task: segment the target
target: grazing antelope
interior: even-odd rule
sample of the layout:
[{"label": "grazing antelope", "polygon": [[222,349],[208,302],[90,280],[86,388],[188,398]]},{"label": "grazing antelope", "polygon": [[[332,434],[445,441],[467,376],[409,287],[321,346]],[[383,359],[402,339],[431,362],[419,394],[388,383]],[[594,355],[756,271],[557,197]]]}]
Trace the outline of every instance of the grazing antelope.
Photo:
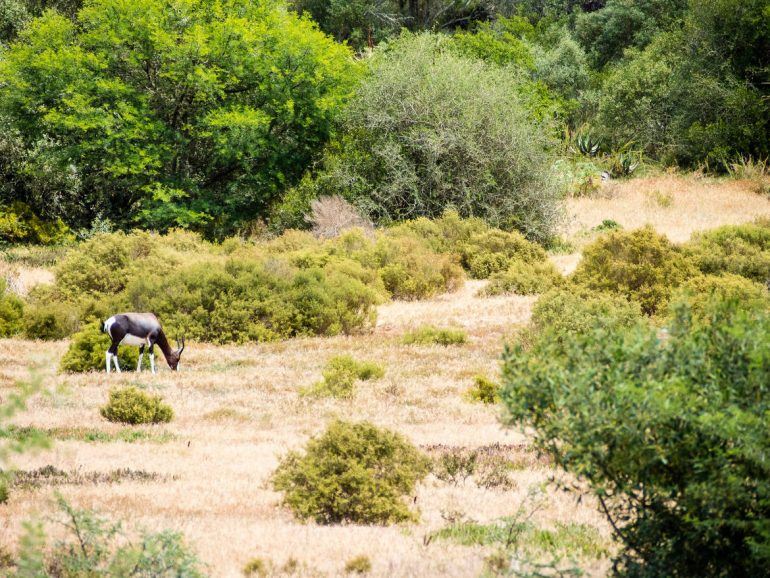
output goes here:
[{"label": "grazing antelope", "polygon": [[111,317],[104,322],[103,330],[112,338],[112,343],[106,354],[106,371],[110,373],[110,363],[112,359],[116,371],[121,372],[118,360],[118,346],[122,344],[127,345],[139,346],[140,353],[136,371],[140,372],[145,346],[149,347],[152,374],[155,374],[154,347],[157,344],[163,353],[171,370],[178,370],[180,358],[185,346],[183,337],[181,343],[177,342],[177,350],[172,350],[159,322],[153,313],[123,313]]}]

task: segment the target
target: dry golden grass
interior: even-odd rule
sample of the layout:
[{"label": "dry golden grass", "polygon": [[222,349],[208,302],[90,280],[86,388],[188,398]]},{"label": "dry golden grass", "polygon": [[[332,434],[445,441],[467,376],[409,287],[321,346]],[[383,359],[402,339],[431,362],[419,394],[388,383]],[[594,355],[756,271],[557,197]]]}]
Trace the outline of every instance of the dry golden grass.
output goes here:
[{"label": "dry golden grass", "polygon": [[604,194],[594,198],[575,198],[569,200],[567,206],[569,219],[566,231],[567,236],[574,239],[599,224],[605,219],[613,219],[625,228],[632,229],[651,224],[660,232],[665,234],[674,242],[687,241],[693,232],[710,229],[726,224],[747,222],[761,216],[770,216],[770,198],[756,194],[753,190],[751,181],[741,180],[708,178],[697,175],[664,174],[656,176],[620,181],[611,181],[604,185]]},{"label": "dry golden grass", "polygon": [[[364,554],[372,560],[372,576],[477,576],[490,549],[459,546],[435,540],[424,546],[425,535],[446,525],[449,513],[484,522],[515,513],[533,488],[558,472],[537,461],[514,473],[515,488],[505,491],[481,489],[470,482],[455,487],[430,476],[418,489],[415,500],[421,515],[419,524],[392,527],[324,526],[299,523],[280,504],[280,497],[267,483],[282,454],[300,447],[334,417],[369,421],[402,432],[417,444],[474,447],[496,443],[519,445],[526,454],[527,435],[500,426],[499,408],[468,403],[463,395],[477,373],[496,374],[503,339],[514,329],[528,321],[534,297],[476,297],[482,282],[469,281],[462,290],[427,301],[390,303],[382,306],[373,333],[351,337],[301,339],[265,345],[219,347],[190,343],[177,375],[164,368],[158,375],[127,373],[49,377],[49,386],[63,386],[66,391],[35,399],[16,423],[44,427],[88,427],[113,432],[122,428],[104,421],[98,411],[112,386],[134,384],[163,395],[176,411],[173,423],[148,429],[173,433],[169,443],[93,443],[59,440],[51,450],[15,459],[24,470],[51,464],[61,469],[106,472],[125,467],[159,474],[157,481],[58,487],[58,491],[77,506],[91,508],[152,530],[169,528],[183,532],[215,576],[237,576],[248,561],[257,556],[280,566],[292,558],[299,562],[299,575],[342,575],[346,560]],[[740,182],[701,180],[690,177],[664,176],[618,183],[613,199],[580,199],[569,202],[570,213],[578,214],[568,230],[573,242],[580,243],[581,233],[605,219],[614,219],[629,229],[649,222],[678,242],[686,239],[693,231],[770,214],[770,202],[748,193]],[[328,358],[344,353],[382,363],[388,368],[384,379],[359,384],[357,396],[350,400],[309,400],[298,395],[299,388],[318,380]],[[0,397],[25,375],[31,362],[45,357],[53,367],[67,344],[0,340]],[[52,487],[14,492],[9,503],[0,507],[0,545],[16,543],[23,519],[52,514]],[[578,522],[596,527],[609,545],[609,527],[590,500],[577,504],[575,497],[550,488],[545,508],[536,513],[533,521],[545,527],[560,522]],[[422,324],[463,327],[470,340],[463,346],[414,347],[400,344],[403,333]],[[610,566],[606,560],[583,562],[589,576],[603,576]],[[674,196],[670,208],[649,204],[654,189]],[[564,272],[573,269],[579,254],[553,257]]]}]

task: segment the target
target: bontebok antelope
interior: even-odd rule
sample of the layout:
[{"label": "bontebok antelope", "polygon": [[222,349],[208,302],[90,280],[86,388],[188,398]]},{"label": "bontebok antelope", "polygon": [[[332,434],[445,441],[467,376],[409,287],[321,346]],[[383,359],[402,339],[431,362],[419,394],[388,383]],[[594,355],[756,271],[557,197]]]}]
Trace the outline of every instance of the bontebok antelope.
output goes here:
[{"label": "bontebok antelope", "polygon": [[140,353],[136,371],[140,372],[145,347],[149,347],[149,351],[152,373],[155,373],[154,352],[154,346],[157,344],[163,353],[171,370],[177,370],[180,358],[185,346],[183,336],[181,343],[177,342],[177,350],[171,348],[160,324],[155,315],[151,313],[123,313],[111,317],[104,322],[103,330],[111,337],[112,343],[106,354],[106,371],[110,373],[110,365],[112,361],[117,372],[121,371],[118,360],[118,345],[125,345],[139,346]]}]

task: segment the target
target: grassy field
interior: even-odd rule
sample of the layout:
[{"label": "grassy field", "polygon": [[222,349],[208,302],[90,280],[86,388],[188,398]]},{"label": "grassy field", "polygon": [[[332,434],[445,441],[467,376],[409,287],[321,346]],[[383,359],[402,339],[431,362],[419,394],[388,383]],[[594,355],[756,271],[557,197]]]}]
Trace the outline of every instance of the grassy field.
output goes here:
[{"label": "grassy field", "polygon": [[[362,554],[371,558],[373,576],[478,576],[495,544],[472,545],[451,531],[434,534],[460,520],[489,524],[520,511],[530,512],[534,529],[551,530],[557,544],[549,546],[532,537],[530,549],[551,547],[576,559],[589,576],[604,576],[609,566],[605,552],[612,549],[610,529],[591,501],[558,491],[546,482],[560,474],[528,449],[526,433],[505,428],[499,422],[500,408],[467,402],[464,395],[479,372],[495,378],[503,342],[516,328],[526,324],[535,298],[515,296],[486,298],[475,295],[485,282],[468,281],[460,291],[425,302],[391,302],[380,307],[377,326],[371,334],[353,337],[301,339],[263,345],[221,347],[189,343],[177,375],[164,368],[155,376],[148,373],[51,375],[47,383],[57,392],[36,399],[16,423],[48,430],[56,440],[52,449],[16,459],[16,466],[28,472],[49,464],[69,474],[39,481],[13,493],[8,504],[0,506],[0,543],[13,548],[25,519],[49,516],[55,508],[51,498],[57,491],[79,507],[91,508],[150,530],[170,528],[183,532],[214,576],[239,576],[246,562],[258,556],[285,574],[342,576],[346,561]],[[299,523],[280,503],[280,497],[267,483],[282,454],[300,447],[334,417],[369,421],[401,432],[434,455],[453,447],[478,448],[503,457],[510,464],[509,484],[485,489],[470,480],[453,484],[430,475],[413,496],[421,517],[418,524],[388,527],[324,526]],[[751,183],[665,175],[612,184],[601,198],[570,200],[565,235],[578,249],[595,236],[591,228],[609,218],[629,229],[649,222],[676,241],[686,240],[693,231],[770,216],[770,200],[751,193]],[[147,435],[134,434],[101,419],[98,410],[114,385],[135,385],[161,394],[174,409],[177,417],[167,426],[137,428]],[[298,396],[299,389],[318,380],[328,358],[344,353],[385,364],[385,378],[360,384],[357,396],[349,400],[311,400]],[[33,361],[53,368],[68,344],[0,340],[0,396],[27,374]],[[408,330],[426,324],[465,328],[469,343],[451,347],[402,345],[401,336]],[[570,271],[580,258],[578,253],[553,257],[565,272]],[[32,269],[21,271],[28,282],[46,282],[46,272]]]}]

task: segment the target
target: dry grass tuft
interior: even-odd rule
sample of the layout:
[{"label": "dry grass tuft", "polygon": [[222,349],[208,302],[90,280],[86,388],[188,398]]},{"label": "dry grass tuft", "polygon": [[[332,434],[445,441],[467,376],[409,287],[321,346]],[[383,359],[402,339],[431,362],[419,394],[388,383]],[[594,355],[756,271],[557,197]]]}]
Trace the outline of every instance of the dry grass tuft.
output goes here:
[{"label": "dry grass tuft", "polygon": [[319,197],[311,202],[311,213],[306,218],[312,225],[312,232],[315,237],[322,239],[330,239],[338,236],[347,229],[360,228],[369,233],[373,233],[374,228],[372,223],[364,217],[347,201],[338,195]]}]

